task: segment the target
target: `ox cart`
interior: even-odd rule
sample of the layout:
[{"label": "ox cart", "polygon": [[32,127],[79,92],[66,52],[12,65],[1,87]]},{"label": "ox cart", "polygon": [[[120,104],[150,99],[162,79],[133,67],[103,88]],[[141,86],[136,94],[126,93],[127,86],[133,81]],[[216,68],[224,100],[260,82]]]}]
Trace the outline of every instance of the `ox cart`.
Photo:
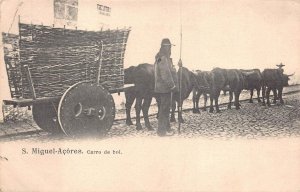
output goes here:
[{"label": "ox cart", "polygon": [[102,31],[89,31],[50,27],[48,26],[19,23],[19,35],[3,34],[4,53],[9,85],[12,99],[3,101],[4,105],[9,105],[32,108],[33,119],[39,127],[46,131],[53,133],[63,133],[68,136],[75,137],[83,135],[105,134],[111,127],[113,123],[115,115],[115,104],[111,94],[121,92],[125,90],[124,83],[124,55],[130,28]]}]

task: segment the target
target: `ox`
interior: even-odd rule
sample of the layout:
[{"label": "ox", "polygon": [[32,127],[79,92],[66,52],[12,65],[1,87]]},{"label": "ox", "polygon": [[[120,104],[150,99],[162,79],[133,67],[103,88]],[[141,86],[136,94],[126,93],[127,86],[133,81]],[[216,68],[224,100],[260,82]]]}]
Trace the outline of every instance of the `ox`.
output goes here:
[{"label": "ox", "polygon": [[188,98],[193,89],[195,88],[199,90],[203,90],[205,91],[209,90],[209,85],[206,79],[197,77],[194,73],[190,71],[186,68],[184,67],[179,68],[179,69],[177,73],[178,77],[178,81],[181,82],[181,86],[179,86],[179,88],[181,92],[181,99],[179,91],[173,94],[172,109],[170,122],[175,122],[175,112],[176,104],[177,102],[178,114],[178,121],[183,122],[181,123],[185,122],[183,121],[181,110],[178,109],[183,106],[183,101]]},{"label": "ox", "polygon": [[126,111],[126,125],[133,125],[130,114],[132,103],[136,100],[135,108],[136,112],[136,129],[141,131],[142,127],[140,121],[140,112],[142,109],[146,128],[147,126],[148,130],[153,130],[150,124],[148,114],[149,109],[153,96],[155,96],[154,91],[154,66],[151,64],[144,63],[137,66],[132,66],[124,70],[124,84],[134,84],[135,86],[125,90],[126,105],[125,103]]},{"label": "ox", "polygon": [[[193,113],[200,113],[199,106],[199,100],[201,95],[205,96],[204,97],[204,104],[203,111],[206,111],[207,97],[208,93],[209,95],[211,90],[210,88],[212,85],[212,73],[208,71],[204,71],[198,70],[194,73],[196,73],[196,77],[201,79],[203,78],[207,81],[209,85],[209,89],[200,89],[194,88],[193,91]],[[223,95],[225,96],[227,91],[230,91],[230,89],[228,85],[226,85],[226,86],[220,89],[221,92],[221,90],[223,91]]]},{"label": "ox", "polygon": [[[130,114],[132,103],[136,100],[135,108],[136,112],[136,129],[138,130],[142,129],[140,121],[140,112],[142,109],[145,122],[145,126],[150,130],[154,130],[153,129],[150,124],[148,114],[149,108],[153,97],[155,97],[157,102],[159,103],[159,100],[157,96],[154,92],[154,65],[144,63],[137,66],[133,66],[128,68],[124,70],[124,82],[127,84],[135,84],[135,86],[130,88],[125,91],[126,103],[125,105],[126,109],[126,125],[133,125]],[[182,107],[183,102],[190,94],[194,87],[196,87],[199,89],[208,89],[208,84],[205,79],[197,79],[195,75],[185,67],[182,67],[182,71],[181,94],[181,100],[180,97],[179,92],[173,93],[172,100],[171,122],[175,122],[175,113],[176,103],[177,103],[178,110],[181,105]],[[178,112],[178,121],[183,122],[182,114]],[[179,81],[181,80],[180,69],[177,73]]]},{"label": "ox", "polygon": [[[279,69],[265,69],[262,73],[262,90],[263,102],[263,106],[265,106],[265,97],[267,100],[267,105],[270,106],[270,99],[269,101],[270,91],[272,90],[274,94],[274,103],[276,103],[276,102],[277,97],[282,105],[284,102],[282,98],[282,95],[283,87],[288,86],[289,77],[293,75],[287,75],[283,74],[283,71]],[[278,95],[277,93],[278,90]]]},{"label": "ox", "polygon": [[236,108],[236,109],[240,109],[239,97],[242,90],[245,85],[245,74],[243,74],[240,70],[236,69],[228,69],[214,68],[211,72],[210,94],[210,109],[209,113],[214,111],[213,105],[213,101],[215,101],[216,112],[220,112],[218,102],[219,95],[221,90],[226,90],[226,87],[229,86],[229,98],[228,109],[231,109],[231,105],[234,93],[235,99],[234,104]]},{"label": "ox", "polygon": [[247,70],[241,70],[243,69],[239,70],[244,74],[245,82],[247,82],[243,85],[245,85],[244,89],[249,90],[250,90],[250,96],[249,103],[253,103],[253,92],[255,88],[257,92],[257,98],[258,102],[261,102],[260,97],[260,92],[262,85],[262,75],[259,69]]},{"label": "ox", "polygon": [[[207,95],[209,94],[210,90],[208,89],[197,89],[197,87],[194,87],[193,92],[193,113],[200,113],[199,106],[199,100],[201,95],[203,95],[204,99],[204,106],[203,110],[206,111]],[[197,79],[201,81],[202,80],[206,80],[208,84],[209,85],[211,81],[211,76],[210,72],[206,71],[197,70],[193,73],[195,73]]]}]

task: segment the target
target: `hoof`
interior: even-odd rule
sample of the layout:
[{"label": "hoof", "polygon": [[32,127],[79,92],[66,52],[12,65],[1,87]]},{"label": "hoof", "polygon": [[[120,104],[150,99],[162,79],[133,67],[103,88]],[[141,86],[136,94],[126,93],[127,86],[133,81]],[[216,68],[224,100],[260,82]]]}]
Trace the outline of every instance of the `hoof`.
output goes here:
[{"label": "hoof", "polygon": [[261,101],[259,98],[258,100],[259,104]]},{"label": "hoof", "polygon": [[199,109],[193,109],[193,113],[196,114],[200,113]]},{"label": "hoof", "polygon": [[147,131],[154,131],[154,128],[150,127],[146,128],[149,130]]},{"label": "hoof", "polygon": [[205,108],[203,108],[202,111],[207,111],[207,109]]},{"label": "hoof", "polygon": [[268,104],[266,105],[270,107],[272,105],[270,103],[266,103]]},{"label": "hoof", "polygon": [[214,113],[212,112],[215,110],[211,109],[209,111],[210,113]]},{"label": "hoof", "polygon": [[236,106],[236,110],[239,110],[240,108],[240,106]]},{"label": "hoof", "polygon": [[151,125],[149,124],[151,123],[146,123],[145,126],[149,129],[153,129]]},{"label": "hoof", "polygon": [[281,102],[280,100],[280,104],[284,104],[284,103],[283,99]]},{"label": "hoof", "polygon": [[232,106],[228,105],[227,109],[231,109],[231,107]]},{"label": "hoof", "polygon": [[170,133],[175,132],[173,129],[169,128],[168,127],[167,132]]},{"label": "hoof", "polygon": [[142,126],[141,125],[137,125],[136,128],[136,130],[139,130],[137,131],[142,130]]},{"label": "hoof", "polygon": [[221,111],[220,110],[216,110],[216,113],[221,113]]},{"label": "hoof", "polygon": [[126,120],[126,125],[131,126],[129,125],[133,125],[132,121],[130,120]]},{"label": "hoof", "polygon": [[262,106],[266,106],[266,105],[263,101]]},{"label": "hoof", "polygon": [[249,100],[249,103],[253,103],[253,100]]},{"label": "hoof", "polygon": [[164,133],[158,133],[157,132],[158,136],[163,137],[173,136],[175,133],[176,132],[168,132]]},{"label": "hoof", "polygon": [[170,121],[171,122],[176,122],[176,119],[175,118],[171,118]]}]

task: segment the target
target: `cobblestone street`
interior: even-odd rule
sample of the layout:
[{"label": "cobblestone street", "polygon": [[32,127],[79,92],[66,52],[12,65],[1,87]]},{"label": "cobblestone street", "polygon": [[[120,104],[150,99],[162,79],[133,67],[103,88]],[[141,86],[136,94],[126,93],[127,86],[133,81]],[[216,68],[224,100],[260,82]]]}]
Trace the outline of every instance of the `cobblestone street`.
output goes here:
[{"label": "cobblestone street", "polygon": [[[242,109],[238,110],[232,109],[228,111],[224,105],[221,107],[222,113],[210,113],[206,111],[199,114],[193,114],[191,110],[183,112],[185,123],[181,125],[181,134],[174,137],[196,137],[219,138],[251,138],[249,139],[267,137],[281,137],[300,136],[300,113],[299,109],[300,105],[299,101],[300,93],[286,96],[286,103],[284,106],[276,105],[269,107],[263,107],[256,103],[251,104],[247,102],[242,103]],[[121,121],[119,126],[113,126],[109,134],[109,137],[121,137],[144,136],[156,136],[155,132],[150,132],[145,129],[142,131],[135,131],[135,126],[125,127]],[[154,116],[150,119],[153,127],[157,127],[157,121]],[[172,123],[172,128],[177,130],[178,124],[176,123]]]},{"label": "cobblestone street", "polygon": [[[257,139],[275,137],[273,138],[292,137],[300,137],[300,114],[299,110],[300,104],[300,99],[299,86],[293,86],[285,89],[286,94],[284,96],[285,105],[281,105],[277,104],[270,107],[264,107],[254,99],[254,103],[248,103],[249,93],[244,91],[241,96],[241,110],[230,109],[229,111],[226,104],[220,106],[221,113],[210,113],[207,111],[201,111],[201,114],[194,114],[189,110],[192,106],[192,100],[185,101],[183,108],[184,109],[183,116],[185,123],[181,124],[181,134],[178,134],[178,123],[171,123],[172,127],[176,132],[173,138],[180,137],[187,138],[200,137],[212,139],[227,139],[238,138]],[[39,129],[31,119],[26,119],[23,121],[11,122],[9,121],[1,126],[0,132],[2,135],[2,141],[22,140],[35,141],[69,140],[70,139],[63,136],[53,136]],[[117,110],[116,120],[114,124],[105,139],[116,138],[147,137],[157,137],[156,131],[149,131],[145,128],[140,131],[136,131],[135,125],[129,126],[125,125],[125,110]],[[155,115],[157,108],[155,105],[150,107],[150,120],[151,124],[155,129],[157,126],[157,122]],[[228,96],[222,96],[220,103],[226,103],[228,100]],[[133,118],[135,112],[133,107],[132,114]],[[201,106],[203,106],[203,99],[201,98]],[[135,123],[135,118],[132,122]],[[144,125],[142,120],[142,127]]]}]

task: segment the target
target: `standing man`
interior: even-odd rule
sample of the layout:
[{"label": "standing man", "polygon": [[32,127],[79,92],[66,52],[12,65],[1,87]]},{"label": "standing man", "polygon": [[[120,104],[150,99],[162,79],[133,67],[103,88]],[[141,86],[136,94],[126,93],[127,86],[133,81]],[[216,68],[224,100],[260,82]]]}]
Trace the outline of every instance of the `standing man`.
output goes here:
[{"label": "standing man", "polygon": [[171,54],[171,47],[172,45],[169,39],[166,38],[162,40],[160,49],[155,58],[155,62],[154,66],[155,72],[155,87],[154,91],[158,94],[160,101],[159,107],[158,122],[158,127],[157,134],[160,136],[169,136],[174,134],[174,131],[170,127],[170,122],[169,118],[172,96],[172,92],[178,91],[178,81],[177,77],[176,70],[173,65],[172,58],[170,58]]},{"label": "standing man", "polygon": [[276,65],[281,72],[283,73],[284,72],[283,68],[285,65],[281,63],[278,65]]},{"label": "standing man", "polygon": [[275,65],[278,67],[279,74],[283,81],[284,75],[283,76],[284,71],[283,67],[285,66],[285,65],[281,63],[279,65]]}]

